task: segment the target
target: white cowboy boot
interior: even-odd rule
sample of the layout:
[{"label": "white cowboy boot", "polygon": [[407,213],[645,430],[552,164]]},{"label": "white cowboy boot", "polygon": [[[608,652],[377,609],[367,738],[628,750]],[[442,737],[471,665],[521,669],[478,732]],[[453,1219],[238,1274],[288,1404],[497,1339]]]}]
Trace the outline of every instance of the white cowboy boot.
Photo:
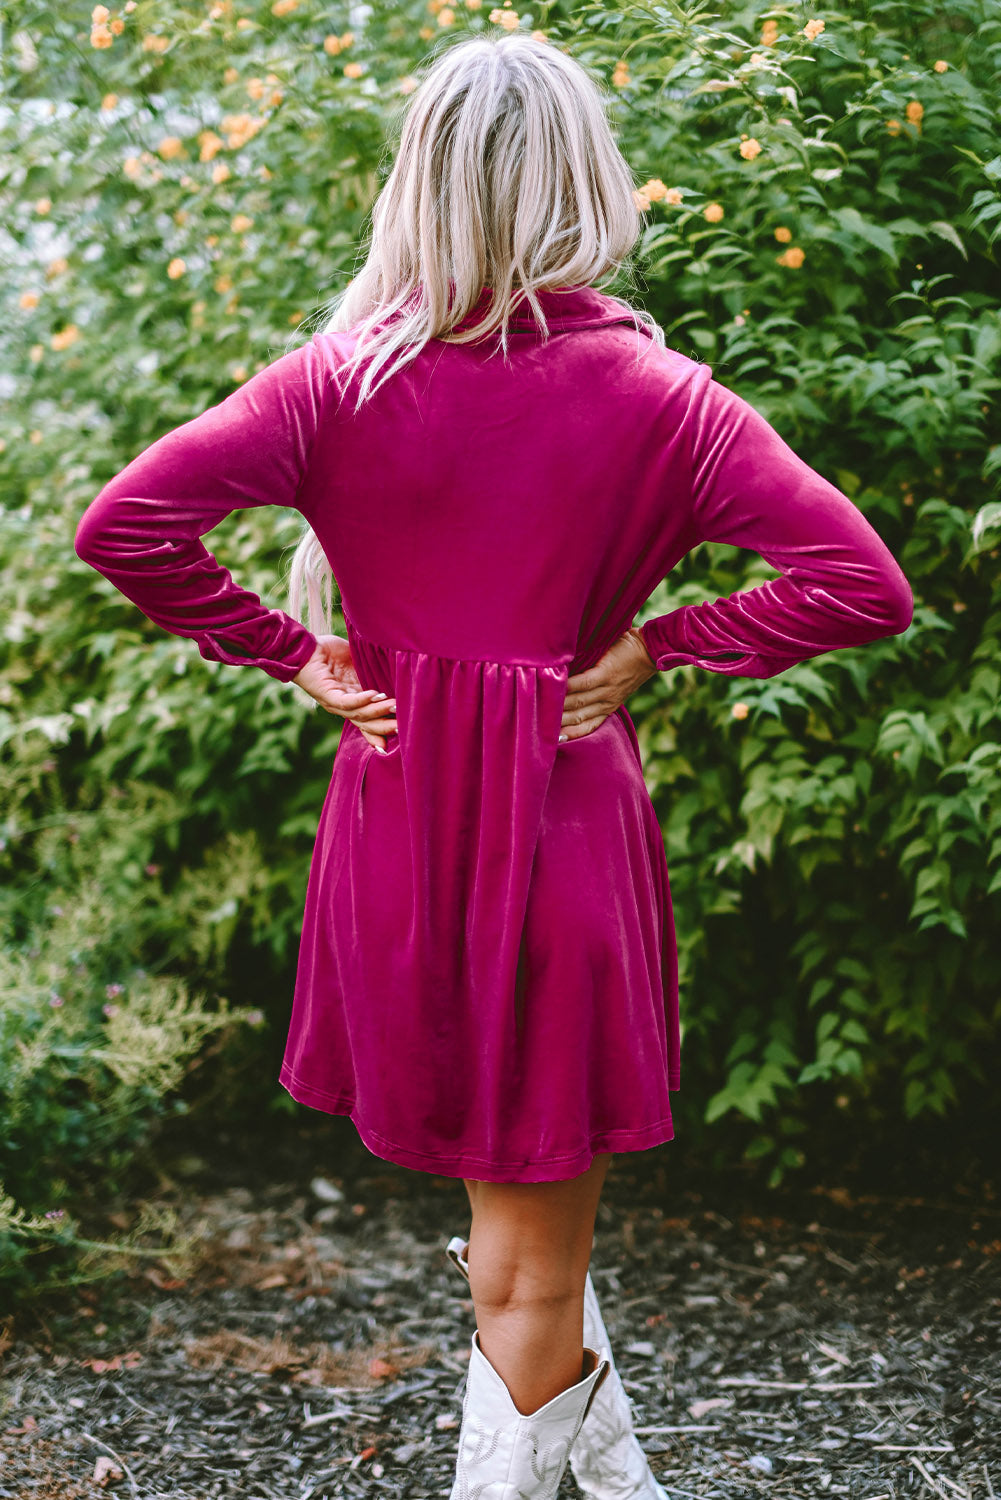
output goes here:
[{"label": "white cowboy boot", "polygon": [[554,1500],[569,1456],[596,1392],[609,1371],[609,1362],[592,1349],[583,1348],[583,1378],[530,1414],[519,1413],[505,1383],[480,1348],[478,1330],[473,1333],[458,1444],[456,1475],[449,1500]]},{"label": "white cowboy boot", "polygon": [[[588,1500],[670,1500],[668,1493],[656,1480],[634,1432],[631,1405],[616,1368],[589,1272],[585,1283],[583,1344],[603,1352],[609,1363],[609,1371],[594,1399],[586,1426],[581,1432],[570,1453],[570,1465],[575,1481]],[[446,1254],[468,1282],[468,1266],[465,1258],[468,1245],[459,1235],[447,1242]]]}]

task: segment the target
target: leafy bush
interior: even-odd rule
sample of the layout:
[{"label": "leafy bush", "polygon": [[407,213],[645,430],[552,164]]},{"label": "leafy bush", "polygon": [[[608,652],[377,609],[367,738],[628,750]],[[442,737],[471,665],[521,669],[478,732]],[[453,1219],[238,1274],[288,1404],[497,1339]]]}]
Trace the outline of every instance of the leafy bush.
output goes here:
[{"label": "leafy bush", "polygon": [[[128,792],[108,786],[99,805],[67,811],[52,803],[46,816],[27,822],[23,802],[9,811],[7,849],[33,878],[6,887],[2,904],[6,939],[0,949],[0,1076],[4,1084],[0,1120],[0,1219],[0,1281],[31,1279],[47,1287],[88,1274],[76,1253],[84,1247],[77,1217],[65,1204],[86,1207],[122,1189],[137,1151],[146,1145],[160,1119],[188,1108],[182,1088],[209,1036],[225,1042],[238,1022],[262,1023],[260,1010],[233,1007],[217,993],[198,998],[193,978],[217,971],[217,933],[239,888],[248,850],[234,847],[231,872],[209,865],[188,875],[168,897],[149,854],[152,841],[177,818],[171,795],[136,781]],[[103,1248],[97,1267],[139,1251],[134,1237]],[[138,962],[181,964],[181,943],[188,949],[183,972],[154,972]],[[42,762],[41,777],[51,777],[52,763]]]},{"label": "leafy bush", "polygon": [[[683,1133],[742,1123],[746,1153],[777,1180],[805,1160],[805,1123],[896,1102],[902,1119],[954,1110],[997,1064],[999,960],[994,934],[1001,845],[998,549],[1001,446],[991,439],[1001,335],[996,246],[1001,227],[997,5],[960,0],[945,12],[929,3],[851,5],[817,15],[802,5],[555,7],[519,19],[568,47],[617,94],[613,113],[647,221],[638,257],[646,302],[677,349],[706,361],[864,510],[899,558],[918,598],[906,636],[813,660],[765,682],[676,668],[631,701],[667,843],[681,951],[685,1084],[676,1101]],[[15,937],[5,961],[17,999],[5,1021],[7,1059],[40,1034],[80,1052],[75,1110],[110,1111],[114,1150],[125,1154],[163,1105],[88,1052],[108,1045],[104,985],[117,981],[97,950],[139,961],[173,999],[194,1029],[171,1045],[196,1046],[200,987],[235,989],[285,1020],[311,842],[339,727],[265,674],[221,667],[156,628],[72,554],[73,527],[101,485],[154,438],[212,404],[295,341],[324,296],[348,280],[384,168],[387,121],[415,84],[424,46],[445,32],[512,24],[512,12],[465,5],[321,7],[312,0],[182,6],[46,7],[29,0],[18,8],[0,154],[6,233],[2,351],[14,383],[0,425],[6,467],[0,533],[0,592],[6,620],[0,664],[0,738],[7,760],[6,860]],[[298,517],[279,510],[234,515],[212,534],[213,551],[269,604],[281,604],[280,560],[298,536]],[[753,554],[709,544],[687,557],[649,603],[649,614],[749,586],[773,573]],[[117,804],[133,810],[109,840],[122,856],[113,868],[96,834],[66,890],[80,921],[52,917],[54,833]],[[45,986],[64,985],[89,934],[75,1030],[64,1037],[45,1012]],[[54,1161],[71,1134],[54,1085],[37,1126]],[[30,1208],[43,1214],[57,1187],[52,1174]]]}]

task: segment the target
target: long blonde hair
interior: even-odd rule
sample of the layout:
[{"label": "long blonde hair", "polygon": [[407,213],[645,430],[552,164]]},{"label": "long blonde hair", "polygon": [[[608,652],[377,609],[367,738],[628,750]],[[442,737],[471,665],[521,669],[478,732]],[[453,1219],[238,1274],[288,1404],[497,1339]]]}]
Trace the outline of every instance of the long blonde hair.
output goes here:
[{"label": "long blonde hair", "polygon": [[[583,67],[556,45],[522,32],[448,39],[403,110],[401,136],[394,166],[373,206],[371,242],[365,263],[343,291],[308,321],[322,332],[353,331],[357,347],[336,374],[341,391],[365,360],[355,410],[432,339],[465,344],[497,336],[506,360],[509,317],[526,299],[546,339],[550,334],[536,290],[587,286],[619,270],[638,240],[642,226],[632,171],[615,144],[600,88]],[[293,556],[288,577],[289,612],[298,619],[305,601],[313,634],[331,633],[332,571],[319,540],[308,524]],[[647,311],[615,299],[663,348],[664,332]],[[486,287],[493,291],[484,317],[462,330],[455,327],[477,306]]]}]

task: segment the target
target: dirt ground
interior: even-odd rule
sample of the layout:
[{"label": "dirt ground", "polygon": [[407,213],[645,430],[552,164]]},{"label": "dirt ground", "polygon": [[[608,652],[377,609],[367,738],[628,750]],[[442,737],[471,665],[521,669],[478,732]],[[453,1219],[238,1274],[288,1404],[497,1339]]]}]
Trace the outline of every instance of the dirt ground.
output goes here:
[{"label": "dirt ground", "polygon": [[[183,1276],[146,1261],[132,1275],[78,1290],[61,1305],[9,1321],[0,1400],[0,1498],[72,1500],[104,1494],[134,1500],[310,1500],[448,1497],[474,1315],[466,1284],[444,1255],[446,1239],[470,1228],[462,1182],[411,1172],[369,1156],[345,1120],[303,1126],[272,1159],[213,1147],[226,1168],[183,1157],[173,1163],[161,1189],[197,1238]],[[855,1500],[894,1500],[904,1495],[1001,1500],[1001,1201],[984,1182],[873,1181],[872,1172],[765,1191],[741,1172],[701,1174],[676,1143],[615,1158],[600,1207],[591,1272],[612,1345],[653,1470],[674,1500],[846,1495]],[[568,1468],[559,1496],[578,1495]]]}]

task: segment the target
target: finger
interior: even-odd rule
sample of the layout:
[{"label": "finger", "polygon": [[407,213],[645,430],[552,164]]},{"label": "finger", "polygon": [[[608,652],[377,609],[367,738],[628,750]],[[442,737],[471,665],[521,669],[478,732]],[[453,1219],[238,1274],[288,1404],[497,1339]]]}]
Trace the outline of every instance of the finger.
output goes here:
[{"label": "finger", "polygon": [[580,706],[564,704],[561,722],[561,729],[573,727],[596,717],[601,718],[614,711],[621,700],[616,696],[605,695]]},{"label": "finger", "polygon": [[359,718],[375,718],[388,715],[395,718],[396,712],[396,705],[395,700],[384,701],[380,700],[374,700],[354,711],[352,716]]},{"label": "finger", "polygon": [[378,690],[373,689],[351,690],[345,689],[335,684],[326,683],[319,687],[315,694],[320,700],[326,703],[336,704],[339,709],[353,710],[374,701],[377,697]]},{"label": "finger", "polygon": [[586,692],[594,687],[599,686],[605,679],[607,669],[603,669],[599,663],[581,672],[567,677],[567,694]]},{"label": "finger", "polygon": [[589,718],[584,722],[567,727],[561,727],[560,738],[568,741],[589,736],[611,715],[604,714],[596,717]]}]

